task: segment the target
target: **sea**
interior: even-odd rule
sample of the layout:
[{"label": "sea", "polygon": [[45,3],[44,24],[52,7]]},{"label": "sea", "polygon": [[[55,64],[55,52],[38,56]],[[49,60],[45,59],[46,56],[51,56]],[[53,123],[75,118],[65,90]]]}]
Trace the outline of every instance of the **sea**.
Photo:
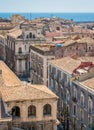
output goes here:
[{"label": "sea", "polygon": [[37,18],[44,17],[48,18],[55,17],[62,18],[66,19],[71,20],[71,19],[76,22],[94,22],[94,13],[30,13],[32,12],[28,13],[24,12],[26,13],[18,13],[14,12],[16,13],[12,12],[14,13],[0,13],[0,17],[7,19],[10,19],[12,15],[17,14],[24,16],[25,18],[31,20]]}]

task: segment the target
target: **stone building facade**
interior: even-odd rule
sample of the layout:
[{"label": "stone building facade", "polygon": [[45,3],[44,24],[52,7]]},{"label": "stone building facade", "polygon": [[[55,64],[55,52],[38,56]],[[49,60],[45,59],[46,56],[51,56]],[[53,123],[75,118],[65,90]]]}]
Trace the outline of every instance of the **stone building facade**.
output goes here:
[{"label": "stone building facade", "polygon": [[0,36],[0,59],[1,59],[5,61],[6,59],[5,46],[6,40],[5,36],[1,35]]},{"label": "stone building facade", "polygon": [[29,30],[24,30],[17,28],[16,29],[10,30],[8,34],[7,35],[6,53],[7,54],[9,55],[6,55],[6,61],[9,67],[20,77],[29,77],[29,67],[30,63],[29,58],[29,48],[32,43],[41,43],[45,41],[44,39],[41,39],[36,36],[37,34],[35,33],[37,32],[29,28]]},{"label": "stone building facade", "polygon": [[12,130],[12,118],[8,113],[6,110],[6,108],[3,100],[2,99],[1,94],[0,96],[0,130]]},{"label": "stone building facade", "polygon": [[26,83],[21,82],[13,72],[1,61],[0,62],[0,92],[2,96],[2,98],[6,104],[8,113],[10,113],[12,117],[12,127],[21,128],[19,129],[28,130],[56,130],[57,126],[56,124],[57,114],[57,101],[58,97],[45,86],[43,85],[33,85]]},{"label": "stone building facade", "polygon": [[61,121],[64,126],[65,129],[76,130],[87,130],[92,128],[94,123],[94,115],[93,117],[94,111],[94,61],[93,63],[94,59],[93,57],[86,57],[75,59],[68,57],[66,57],[64,58],[53,61],[52,60],[49,64],[49,87],[53,92],[59,96],[58,104],[58,108],[59,114],[58,112],[58,117]]},{"label": "stone building facade", "polygon": [[60,46],[57,45],[55,48],[54,53],[55,51],[55,56],[58,58],[62,57],[71,56],[75,55],[79,57],[84,56],[94,56],[94,39],[87,37],[88,38],[84,38],[76,40],[72,39],[64,40],[64,43],[60,44],[62,45]]},{"label": "stone building facade", "polygon": [[31,65],[30,74],[30,79],[33,84],[46,84],[44,85],[48,86],[48,61],[54,59],[55,59],[54,53],[53,52],[51,48],[50,50],[50,45],[44,44],[40,45],[38,44],[36,45],[31,45],[30,48],[30,67]]},{"label": "stone building facade", "polygon": [[[94,39],[94,32],[93,31],[91,32],[81,32],[77,31],[79,32],[63,32],[63,36],[71,36],[69,37],[78,36],[80,38],[85,38],[89,37]],[[91,31],[91,30],[90,29],[90,31]]]}]

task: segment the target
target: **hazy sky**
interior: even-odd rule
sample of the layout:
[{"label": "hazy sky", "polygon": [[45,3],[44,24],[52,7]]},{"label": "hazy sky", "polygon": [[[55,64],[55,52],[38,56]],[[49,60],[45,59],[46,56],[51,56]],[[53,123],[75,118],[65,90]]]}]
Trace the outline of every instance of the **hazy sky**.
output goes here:
[{"label": "hazy sky", "polygon": [[0,12],[94,12],[94,0],[0,0]]}]

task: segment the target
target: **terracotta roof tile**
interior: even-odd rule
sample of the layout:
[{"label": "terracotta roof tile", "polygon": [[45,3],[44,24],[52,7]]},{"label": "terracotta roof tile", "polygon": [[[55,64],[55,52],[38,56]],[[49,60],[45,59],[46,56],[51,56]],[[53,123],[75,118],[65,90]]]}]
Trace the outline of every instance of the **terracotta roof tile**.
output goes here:
[{"label": "terracotta roof tile", "polygon": [[81,42],[89,44],[94,44],[94,39],[93,39],[89,37],[85,38],[83,38],[76,41],[79,43],[83,43]]},{"label": "terracotta roof tile", "polygon": [[89,88],[94,90],[94,76],[93,78],[87,79],[86,80],[81,82],[82,85],[84,85]]},{"label": "terracotta roof tile", "polygon": [[24,83],[22,83],[12,71],[6,66],[4,62],[0,61],[0,70],[2,70],[2,74],[0,74],[0,92],[4,101],[6,102],[7,101],[15,101],[30,100],[43,99],[58,98],[54,93],[45,86],[43,85],[34,85],[28,84],[24,85]]},{"label": "terracotta roof tile", "polygon": [[24,85],[20,87],[0,87],[0,91],[2,95],[2,97],[5,102],[10,101],[18,101],[29,100],[44,99],[57,98],[57,96],[52,92],[47,87],[43,85],[44,86],[40,85],[30,85],[24,86]]},{"label": "terracotta roof tile", "polygon": [[21,29],[17,29],[7,34],[9,35],[15,38],[16,38],[22,34],[22,30]]},{"label": "terracotta roof tile", "polygon": [[[21,82],[17,77],[9,68],[10,67],[7,67],[5,63],[2,61],[0,61],[0,70],[2,70],[2,74],[1,78],[2,78],[5,85],[8,86],[20,86],[23,84]],[[0,85],[1,87],[1,82]]]}]

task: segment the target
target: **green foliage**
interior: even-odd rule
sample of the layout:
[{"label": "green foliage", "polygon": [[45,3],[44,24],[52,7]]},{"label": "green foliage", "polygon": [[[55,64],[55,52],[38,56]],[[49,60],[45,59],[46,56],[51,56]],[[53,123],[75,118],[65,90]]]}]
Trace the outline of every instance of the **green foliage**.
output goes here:
[{"label": "green foliage", "polygon": [[94,126],[92,126],[91,130],[94,130]]},{"label": "green foliage", "polygon": [[70,114],[69,113],[65,108],[62,112],[62,116],[64,116],[64,118],[69,118]]},{"label": "green foliage", "polygon": [[94,126],[90,127],[88,127],[88,130],[94,130]]}]

